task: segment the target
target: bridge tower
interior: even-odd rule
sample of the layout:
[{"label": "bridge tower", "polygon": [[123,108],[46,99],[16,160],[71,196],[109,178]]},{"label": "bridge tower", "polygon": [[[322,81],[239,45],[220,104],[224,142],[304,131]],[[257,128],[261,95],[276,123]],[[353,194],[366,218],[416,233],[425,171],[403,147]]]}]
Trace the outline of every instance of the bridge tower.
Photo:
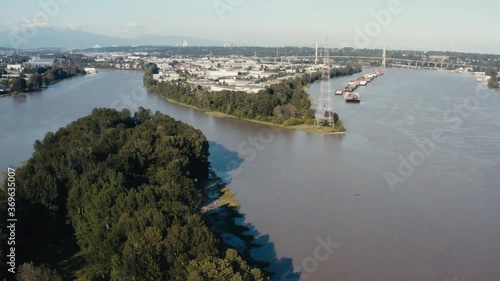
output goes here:
[{"label": "bridge tower", "polygon": [[384,43],[383,54],[382,63],[382,67],[386,67],[386,46]]},{"label": "bridge tower", "polygon": [[319,64],[318,63],[318,54],[319,56],[318,51],[318,42],[316,42],[315,57],[315,65]]},{"label": "bridge tower", "polygon": [[315,125],[318,127],[322,126],[326,121],[330,126],[334,126],[333,111],[333,100],[330,81],[330,61],[328,43],[328,39],[326,39],[324,54],[323,53],[324,60],[323,64],[322,77],[320,87],[320,95],[317,106],[315,116]]}]

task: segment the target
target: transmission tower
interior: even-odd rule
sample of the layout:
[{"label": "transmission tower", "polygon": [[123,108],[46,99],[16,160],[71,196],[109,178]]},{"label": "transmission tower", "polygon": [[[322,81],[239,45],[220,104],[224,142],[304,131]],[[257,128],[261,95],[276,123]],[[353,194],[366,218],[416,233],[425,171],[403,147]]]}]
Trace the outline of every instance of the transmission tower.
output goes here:
[{"label": "transmission tower", "polygon": [[331,126],[334,125],[333,111],[333,107],[332,100],[333,100],[330,81],[330,61],[329,56],[328,39],[325,44],[324,54],[323,55],[324,59],[323,66],[321,83],[320,88],[320,96],[319,98],[315,116],[315,123],[318,128],[326,123]]},{"label": "transmission tower", "polygon": [[384,43],[383,54],[382,67],[386,67],[386,54],[387,48],[386,50],[386,46]]}]

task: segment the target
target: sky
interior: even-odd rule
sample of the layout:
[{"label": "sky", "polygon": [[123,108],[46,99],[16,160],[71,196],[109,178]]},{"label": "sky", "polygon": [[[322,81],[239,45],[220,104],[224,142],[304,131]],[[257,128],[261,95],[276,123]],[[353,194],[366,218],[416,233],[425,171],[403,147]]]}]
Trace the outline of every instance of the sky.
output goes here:
[{"label": "sky", "polygon": [[[454,46],[455,51],[491,53],[500,54],[500,38],[498,30],[500,26],[500,0],[480,0],[476,1],[464,0],[361,0],[355,1],[315,0],[142,0],[1,0],[0,30],[18,30],[27,24],[61,28],[77,29],[89,32],[125,38],[133,38],[141,34],[172,35],[210,39],[236,44],[259,46],[307,46],[312,47],[318,42],[323,46],[326,38],[330,47],[382,48],[385,43],[389,49],[449,50]],[[34,15],[44,11],[43,3],[59,3],[46,20],[33,20]]]}]

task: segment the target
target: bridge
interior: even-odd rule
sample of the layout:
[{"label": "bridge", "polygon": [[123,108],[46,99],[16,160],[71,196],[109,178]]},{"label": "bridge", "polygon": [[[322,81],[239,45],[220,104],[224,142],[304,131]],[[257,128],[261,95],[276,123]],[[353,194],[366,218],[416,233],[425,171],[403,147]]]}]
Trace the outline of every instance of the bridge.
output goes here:
[{"label": "bridge", "polygon": [[[478,65],[464,64],[445,62],[426,60],[405,59],[395,58],[390,58],[362,56],[328,56],[332,59],[357,59],[368,60],[381,61],[381,66],[384,66],[390,62],[395,63],[399,63],[398,66],[417,67],[425,67],[446,68],[451,67],[455,68],[462,67],[466,68],[469,67],[481,67]],[[314,61],[317,59],[324,59],[324,56],[280,56],[278,57],[260,57],[261,60],[270,62],[285,61],[291,62],[292,61]]]},{"label": "bridge", "polygon": [[[386,56],[386,49],[384,45],[383,53],[381,57],[367,56],[338,56],[330,55],[329,58],[332,59],[340,59],[363,60],[380,61],[383,68],[390,62],[392,65],[400,67],[418,67],[441,68],[448,69],[450,66],[454,69],[461,67],[466,68],[482,67],[478,65],[464,64],[447,62],[428,60],[409,59],[395,58],[391,58]],[[322,61],[326,56],[320,55],[316,50],[316,55],[296,56],[286,56],[264,57],[259,58],[264,61],[270,62],[285,61],[291,62],[292,61],[303,61],[314,62],[314,64],[318,64],[318,61]]]}]

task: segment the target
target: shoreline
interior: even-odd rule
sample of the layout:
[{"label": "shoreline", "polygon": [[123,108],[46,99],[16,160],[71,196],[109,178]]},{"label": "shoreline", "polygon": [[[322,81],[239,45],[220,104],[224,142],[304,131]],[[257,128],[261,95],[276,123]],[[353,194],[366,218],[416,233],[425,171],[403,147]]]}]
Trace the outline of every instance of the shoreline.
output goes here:
[{"label": "shoreline", "polygon": [[346,135],[348,131],[342,132],[336,132],[333,128],[329,127],[320,127],[319,129],[314,125],[308,125],[304,124],[291,126],[286,126],[269,122],[256,120],[243,118],[226,114],[221,112],[215,111],[210,111],[199,108],[195,106],[182,103],[162,96],[158,94],[154,94],[160,97],[169,102],[176,104],[194,109],[200,111],[209,116],[212,116],[218,118],[233,118],[241,120],[255,123],[259,124],[273,126],[293,130],[297,130],[302,131],[308,133],[312,133],[326,135]]},{"label": "shoreline", "polygon": [[235,199],[235,195],[225,181],[218,176],[213,170],[210,170],[208,181],[206,182],[203,193],[202,205],[200,212],[207,224],[213,232],[219,235],[222,245],[226,250],[231,248],[235,249],[250,262],[251,266],[257,267],[271,275],[274,275],[269,269],[271,264],[265,260],[261,260],[252,256],[252,250],[258,249],[264,245],[257,242],[259,233],[252,229],[243,221],[244,215],[240,211],[241,204]]},{"label": "shoreline", "polygon": [[21,92],[12,92],[14,93],[9,93],[0,95],[0,98],[10,97],[24,95],[28,93],[31,93],[29,92],[25,92],[27,93]]},{"label": "shoreline", "polygon": [[[208,115],[215,117],[228,117],[265,125],[284,128],[293,130],[297,130],[309,133],[327,135],[346,135],[347,131],[342,121],[332,124],[335,126],[317,126],[313,123],[316,123],[314,119],[304,116],[297,118],[290,118],[280,124],[275,123],[271,121],[264,121],[236,116],[218,111],[211,111],[211,109],[206,109],[200,108],[195,105],[191,105],[172,99],[161,93],[157,93],[156,91],[149,91],[149,84],[155,84],[151,83],[146,84],[146,77],[149,73],[145,73],[144,83],[143,87],[149,92],[154,94],[164,99],[169,102],[193,108],[193,109],[201,111]],[[355,66],[353,67],[349,65],[343,68],[342,72],[336,73],[327,80],[339,79],[338,78],[351,76],[363,72],[362,67]],[[314,104],[312,97],[308,93],[310,87],[321,80],[315,76],[310,78],[302,87],[302,89],[306,97],[311,101],[311,105]],[[262,119],[271,119],[266,116]],[[295,119],[290,122],[286,122],[291,119]],[[297,125],[293,125],[293,123],[301,123]]]},{"label": "shoreline", "polygon": [[5,94],[1,94],[0,97],[1,98],[24,95],[37,92],[42,92],[49,88],[51,86],[58,84],[58,83],[73,79],[83,77],[87,75],[85,74],[83,75],[75,75],[75,76],[60,80],[54,81],[54,82],[49,84],[48,86],[39,88],[34,90],[23,92],[13,92]]},{"label": "shoreline", "polygon": [[122,71],[139,72],[144,72],[144,70],[142,69],[128,69],[112,68],[107,68],[97,67],[93,67],[97,70],[110,71]]}]

